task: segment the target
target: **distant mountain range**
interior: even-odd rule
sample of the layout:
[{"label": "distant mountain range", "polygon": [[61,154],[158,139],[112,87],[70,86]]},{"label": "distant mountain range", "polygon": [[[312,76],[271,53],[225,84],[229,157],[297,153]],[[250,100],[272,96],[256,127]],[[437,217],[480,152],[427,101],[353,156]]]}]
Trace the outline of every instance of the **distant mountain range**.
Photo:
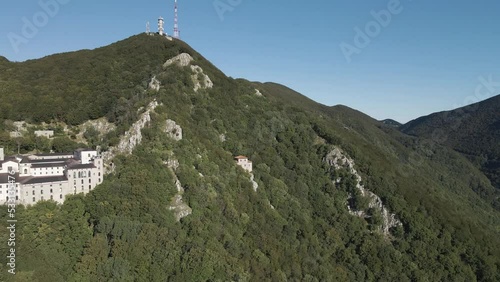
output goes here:
[{"label": "distant mountain range", "polygon": [[471,105],[450,111],[437,113],[415,119],[400,127],[401,131],[407,134],[428,139],[450,147],[461,153],[468,158],[481,169],[490,179],[497,189],[500,189],[500,95]]}]

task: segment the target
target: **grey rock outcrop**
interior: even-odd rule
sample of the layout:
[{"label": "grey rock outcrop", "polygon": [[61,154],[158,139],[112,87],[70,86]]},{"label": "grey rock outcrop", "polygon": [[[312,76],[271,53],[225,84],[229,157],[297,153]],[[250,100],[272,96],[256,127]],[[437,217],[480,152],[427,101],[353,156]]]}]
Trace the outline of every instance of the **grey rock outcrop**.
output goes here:
[{"label": "grey rock outcrop", "polygon": [[198,92],[199,89],[203,89],[212,88],[214,84],[208,75],[206,75],[201,67],[197,65],[190,65],[194,60],[192,56],[186,53],[183,53],[173,58],[168,60],[164,63],[163,68],[166,68],[174,64],[180,67],[185,67],[190,66],[192,73],[191,77],[194,84],[194,92]]},{"label": "grey rock outcrop", "polygon": [[175,184],[178,192],[177,193],[173,198],[171,204],[168,208],[170,210],[174,212],[175,217],[177,221],[179,221],[183,218],[191,214],[192,210],[187,204],[183,202],[183,200],[182,196],[184,192],[182,185],[177,177],[173,171],[172,172],[174,176]]},{"label": "grey rock outcrop", "polygon": [[196,92],[200,89],[204,89],[211,88],[213,87],[213,83],[209,77],[204,72],[202,68],[196,65],[191,65],[191,69],[193,73],[192,78],[194,85],[194,91]]},{"label": "grey rock outcrop", "polygon": [[108,151],[101,153],[104,161],[104,166],[106,174],[114,172],[114,166],[112,163],[112,159],[118,154],[130,154],[136,146],[142,142],[142,135],[141,131],[151,120],[151,114],[159,104],[156,100],[148,105],[145,112],[141,115],[138,121],[133,124],[125,134],[121,137],[119,142],[117,146],[108,148]]},{"label": "grey rock outcrop", "polygon": [[165,131],[170,137],[177,141],[183,140],[182,139],[183,135],[182,134],[182,128],[174,121],[170,119],[169,118],[166,122],[166,126]]},{"label": "grey rock outcrop", "polygon": [[255,191],[256,193],[259,187],[258,183],[254,180],[254,176],[252,172],[251,174],[251,178],[250,178],[254,192]]},{"label": "grey rock outcrop", "polygon": [[177,56],[166,61],[163,66],[165,68],[175,63],[176,64],[181,67],[183,67],[187,66],[194,60],[191,55],[190,55],[186,53],[182,53]]},{"label": "grey rock outcrop", "polygon": [[157,93],[160,89],[161,84],[160,81],[155,77],[157,76],[154,76],[149,83],[149,85],[148,85],[150,89],[155,90]]},{"label": "grey rock outcrop", "polygon": [[[356,182],[356,187],[363,196],[370,198],[370,201],[368,207],[379,211],[383,219],[382,225],[380,227],[380,231],[386,236],[390,235],[389,228],[401,225],[401,222],[397,218],[395,214],[390,213],[388,209],[384,206],[380,197],[367,189],[361,184],[362,178],[355,168],[355,161],[352,159],[339,148],[336,147],[328,153],[324,159],[325,162],[336,169],[344,168],[348,170],[351,174],[355,176]],[[350,213],[357,216],[365,218],[369,217],[366,213],[366,211],[353,210],[348,203],[347,206]],[[342,181],[342,179],[333,180],[334,184]]]}]

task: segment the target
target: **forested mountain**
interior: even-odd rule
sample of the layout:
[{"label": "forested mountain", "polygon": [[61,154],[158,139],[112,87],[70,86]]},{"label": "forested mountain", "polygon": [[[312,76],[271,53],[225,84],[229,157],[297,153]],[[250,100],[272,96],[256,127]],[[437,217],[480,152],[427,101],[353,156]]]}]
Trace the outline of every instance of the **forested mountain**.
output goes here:
[{"label": "forested mountain", "polygon": [[396,127],[400,127],[402,124],[392,119],[386,119],[380,122],[382,122],[382,123],[387,125],[390,126]]},{"label": "forested mountain", "polygon": [[451,111],[437,113],[422,117],[408,123],[401,127],[402,131],[408,134],[434,140],[453,148],[467,157],[480,168],[489,178],[495,187],[500,190],[500,95],[499,95],[477,103]]},{"label": "forested mountain", "polygon": [[[22,63],[0,62],[0,100],[0,117],[3,131],[0,142],[12,154],[20,141],[22,153],[38,149],[38,141],[29,136],[15,141],[7,135],[13,121],[23,121],[40,126],[66,126],[67,130],[45,147],[56,149],[68,149],[80,142],[112,151],[124,133],[150,108],[150,119],[141,131],[141,143],[129,154],[117,154],[113,161],[115,169],[90,194],[71,196],[62,206],[49,201],[17,209],[17,275],[7,274],[5,255],[1,258],[0,281],[384,281],[500,281],[500,212],[478,192],[495,190],[483,173],[463,156],[446,146],[410,136],[345,106],[328,107],[317,103],[284,86],[229,78],[182,41],[141,34],[102,48],[55,55]],[[105,118],[116,126],[110,132],[85,131],[83,141],[78,139],[77,125],[96,118]],[[180,185],[183,191],[182,200],[193,212],[180,218],[172,207]],[[238,167],[232,158],[237,155],[247,155],[255,167],[251,174]],[[6,223],[7,209],[0,209],[0,241],[7,242]],[[166,129],[173,120],[182,128],[182,139],[173,137]],[[1,254],[7,253],[7,244],[0,244]],[[388,217],[394,223],[384,231]],[[375,193],[380,201],[375,204]]]}]

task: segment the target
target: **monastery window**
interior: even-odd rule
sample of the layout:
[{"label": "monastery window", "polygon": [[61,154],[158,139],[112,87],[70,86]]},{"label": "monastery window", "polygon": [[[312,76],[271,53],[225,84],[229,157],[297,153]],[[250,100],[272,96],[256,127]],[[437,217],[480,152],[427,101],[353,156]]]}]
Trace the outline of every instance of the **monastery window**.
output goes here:
[{"label": "monastery window", "polygon": [[53,189],[50,189],[50,193],[53,193]]},{"label": "monastery window", "polygon": [[35,195],[35,190],[33,190],[32,193],[32,195]]},{"label": "monastery window", "polygon": [[24,169],[24,174],[27,174],[27,169]]},{"label": "monastery window", "polygon": [[53,200],[53,196],[51,194],[50,199]]},{"label": "monastery window", "polygon": [[34,196],[32,199],[32,202],[35,202],[36,200]]},{"label": "monastery window", "polygon": [[61,193],[59,198],[62,199],[63,197],[63,195]]},{"label": "monastery window", "polygon": [[91,183],[91,179],[89,177],[89,183]]},{"label": "monastery window", "polygon": [[81,183],[82,184],[84,184],[84,180],[82,178]]},{"label": "monastery window", "polygon": [[90,184],[89,186],[89,190],[91,190],[92,189]]},{"label": "monastery window", "polygon": [[43,190],[40,190],[40,194],[44,195],[43,194]]}]

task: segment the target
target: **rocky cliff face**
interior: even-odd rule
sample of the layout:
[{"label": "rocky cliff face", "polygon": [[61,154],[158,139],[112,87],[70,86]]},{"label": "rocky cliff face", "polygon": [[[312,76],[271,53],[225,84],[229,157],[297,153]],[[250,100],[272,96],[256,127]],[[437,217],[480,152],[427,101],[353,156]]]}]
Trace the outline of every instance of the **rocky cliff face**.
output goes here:
[{"label": "rocky cliff face", "polygon": [[[390,234],[389,229],[401,225],[401,222],[396,218],[395,214],[390,213],[383,203],[380,197],[367,189],[361,184],[362,178],[354,167],[356,162],[352,159],[339,148],[336,147],[327,154],[324,160],[327,164],[331,166],[337,170],[343,168],[348,170],[351,174],[355,176],[356,182],[356,189],[359,189],[361,195],[370,199],[368,207],[379,211],[383,219],[382,224],[379,229],[384,235],[389,236]],[[347,202],[347,207],[352,215],[355,215],[364,218],[371,217],[363,210],[354,210]],[[343,179],[333,179],[334,183],[340,183]]]},{"label": "rocky cliff face", "polygon": [[160,89],[161,84],[159,80],[155,77],[157,76],[153,76],[153,78],[151,80],[148,85],[150,89],[154,90],[158,92]]},{"label": "rocky cliff face", "polygon": [[168,60],[164,63],[163,68],[167,68],[174,64],[180,67],[185,67],[190,66],[192,73],[191,77],[193,81],[194,85],[194,90],[196,93],[200,89],[205,89],[213,87],[213,83],[209,76],[205,74],[203,70],[200,66],[196,65],[192,65],[193,60],[192,56],[186,53],[183,53],[173,58]]},{"label": "rocky cliff face", "polygon": [[187,204],[183,202],[183,197],[184,189],[175,172],[179,164],[178,160],[173,158],[164,162],[164,163],[172,173],[174,176],[175,183],[177,190],[177,194],[172,198],[171,205],[167,208],[172,211],[173,211],[176,219],[178,221],[192,213],[192,209]]},{"label": "rocky cliff face", "polygon": [[183,140],[182,139],[183,135],[182,134],[182,128],[174,121],[170,119],[169,118],[166,122],[166,126],[165,130],[170,137],[177,141]]},{"label": "rocky cliff face", "polygon": [[189,66],[190,63],[194,60],[191,55],[190,55],[186,53],[183,53],[179,55],[166,61],[163,66],[165,69],[173,64],[176,64],[181,67],[184,67]]},{"label": "rocky cliff face", "polygon": [[253,173],[251,173],[251,177],[250,180],[252,184],[253,189],[256,193],[259,187],[258,183],[255,181]]},{"label": "rocky cliff face", "polygon": [[138,121],[133,124],[127,132],[121,137],[118,145],[114,147],[110,147],[107,151],[102,153],[104,164],[105,173],[108,174],[114,172],[114,165],[112,161],[114,157],[118,154],[131,154],[133,150],[137,145],[141,143],[142,139],[142,135],[141,131],[151,120],[151,112],[159,105],[157,101],[153,101],[148,105],[146,110],[140,117]]},{"label": "rocky cliff face", "polygon": [[213,87],[213,83],[209,77],[204,72],[202,68],[196,65],[191,65],[191,69],[193,73],[192,78],[194,85],[195,83],[194,90],[196,92],[200,89],[204,89],[211,88]]}]

